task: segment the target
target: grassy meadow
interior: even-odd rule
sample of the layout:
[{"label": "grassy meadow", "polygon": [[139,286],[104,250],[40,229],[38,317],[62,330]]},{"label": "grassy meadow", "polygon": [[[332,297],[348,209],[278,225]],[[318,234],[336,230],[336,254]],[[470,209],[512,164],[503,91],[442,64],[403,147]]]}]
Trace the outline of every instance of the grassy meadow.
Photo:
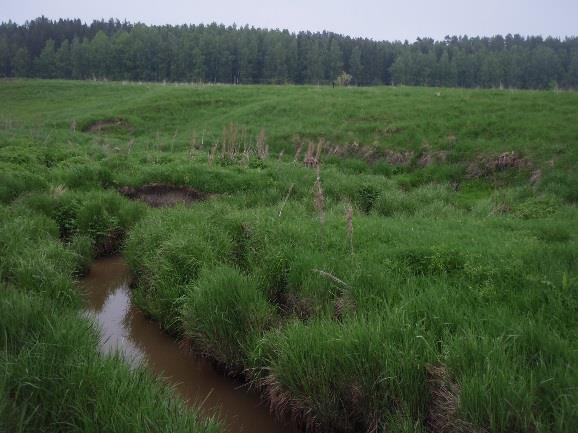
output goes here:
[{"label": "grassy meadow", "polygon": [[[22,432],[45,431],[220,431],[219,421],[203,418],[172,395],[171,390],[143,369],[132,370],[119,359],[98,354],[95,330],[77,313],[81,303],[75,284],[95,256],[122,253],[135,275],[134,301],[164,329],[212,359],[221,369],[252,384],[277,414],[313,430],[340,432],[574,432],[578,415],[578,93],[394,87],[338,88],[307,86],[207,86],[29,80],[3,80],[0,89],[0,431]],[[156,209],[124,197],[118,191],[155,183],[192,187],[207,198],[186,206]]]}]

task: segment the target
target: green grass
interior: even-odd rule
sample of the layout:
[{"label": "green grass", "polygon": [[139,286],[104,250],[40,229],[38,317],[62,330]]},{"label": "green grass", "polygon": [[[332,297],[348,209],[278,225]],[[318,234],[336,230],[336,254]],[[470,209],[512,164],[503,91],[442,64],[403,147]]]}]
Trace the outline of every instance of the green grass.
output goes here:
[{"label": "green grass", "polygon": [[[436,206],[411,217],[404,213],[385,219],[376,212],[366,216],[361,212],[354,217],[354,253],[346,242],[346,223],[338,209],[328,215],[324,226],[320,226],[312,211],[292,203],[281,221],[276,218],[277,208],[260,207],[236,213],[229,205],[216,202],[188,210],[180,209],[150,216],[135,226],[126,249],[129,259],[139,250],[158,251],[156,262],[177,251],[181,261],[194,261],[199,253],[173,248],[170,233],[186,234],[195,226],[195,237],[180,238],[185,244],[212,245],[215,232],[228,237],[234,248],[221,248],[220,262],[237,268],[260,284],[260,291],[278,311],[261,308],[255,314],[238,295],[238,285],[226,269],[214,264],[215,249],[204,250],[213,258],[203,265],[209,272],[202,277],[186,274],[193,289],[182,288],[173,298],[173,309],[182,308],[180,329],[221,362],[233,364],[246,358],[252,379],[274,382],[308,407],[315,406],[315,421],[325,425],[368,425],[378,412],[380,424],[398,423],[399,416],[424,421],[428,412],[426,365],[444,365],[462,389],[460,415],[464,420],[497,431],[569,431],[576,420],[576,355],[574,319],[576,315],[576,210],[559,211],[556,218],[573,236],[559,240],[542,240],[544,218],[534,220],[451,211],[442,214]],[[369,401],[350,403],[351,386]],[[159,266],[144,266],[147,272],[164,282]],[[248,285],[244,294],[253,300],[255,290]],[[239,237],[236,221],[243,221],[243,237]],[[323,270],[346,284],[324,276],[315,270]],[[186,275],[175,267],[165,275]],[[213,286],[206,281],[208,274],[221,285]],[[264,302],[256,297],[251,303],[255,309]],[[141,233],[159,234],[144,241]],[[248,322],[241,311],[255,319]]]},{"label": "green grass", "polygon": [[244,275],[237,269],[227,266],[220,266],[216,268],[205,268],[194,285],[190,286],[183,296],[182,319],[185,334],[191,336],[204,352],[208,354],[232,372],[247,365],[246,354],[260,336],[261,332],[272,324],[271,319],[274,315],[274,307],[268,303],[255,278]]},{"label": "green grass", "polygon": [[65,310],[43,297],[24,293],[16,289],[4,288],[0,309],[3,332],[1,342],[4,349],[0,357],[3,367],[0,376],[0,430],[14,432],[136,432],[179,431],[218,432],[217,424],[210,420],[203,420],[186,408],[183,402],[175,399],[171,390],[158,378],[154,378],[142,367],[133,370],[119,357],[102,357],[97,350],[97,337],[91,325],[74,311]]},{"label": "green grass", "polygon": [[173,391],[159,379],[153,377],[143,366],[132,369],[119,357],[105,357],[98,352],[98,331],[76,311],[80,305],[80,296],[73,282],[86,268],[104,238],[111,232],[118,233],[118,227],[127,230],[137,219],[134,209],[141,207],[109,192],[97,191],[84,194],[65,192],[56,196],[34,193],[21,197],[10,206],[0,206],[0,288],[2,295],[0,307],[0,431],[21,432],[109,432],[176,431],[215,432],[219,429],[215,421],[202,419],[173,396]]},{"label": "green grass", "polygon": [[[578,422],[578,247],[577,174],[578,124],[574,122],[578,93],[404,88],[333,89],[325,87],[196,86],[17,80],[0,82],[0,151],[2,216],[0,281],[6,286],[7,302],[18,303],[22,318],[47,316],[76,308],[77,298],[71,279],[96,255],[122,250],[137,279],[132,299],[169,332],[191,341],[198,350],[260,389],[278,412],[327,431],[432,431],[441,417],[457,428],[498,432],[572,432]],[[36,341],[62,343],[61,359],[77,367],[66,370],[48,362],[55,356],[34,347],[34,356],[47,362],[45,370],[69,376],[47,400],[60,407],[75,374],[98,375],[111,368],[110,394],[144,396],[122,413],[149,414],[149,404],[159,392],[168,409],[145,425],[128,418],[136,430],[162,426],[169,432],[177,421],[208,429],[190,413],[181,422],[174,419],[185,409],[168,399],[159,385],[123,370],[118,360],[103,360],[96,355],[90,332],[81,337],[87,362],[66,352],[70,334],[55,324],[54,333],[37,334]],[[209,194],[207,201],[169,209],[151,209],[120,197],[114,190],[153,182],[191,186]],[[26,381],[10,345],[31,344],[28,333],[8,332],[1,408],[40,429],[48,422],[42,413],[29,413],[27,400],[11,401],[9,388]],[[324,140],[319,174],[323,192],[323,219],[315,186],[317,171],[301,163],[308,143]],[[81,429],[122,429],[123,424],[89,424],[82,416],[90,390],[75,393],[79,409],[73,423]],[[93,122],[119,118],[124,122],[96,133],[85,131]],[[258,156],[257,134],[263,127],[270,156]],[[45,398],[42,389],[53,386],[49,373],[29,399]],[[450,405],[444,406],[432,387],[442,381]],[[514,162],[499,165],[498,156],[514,151]],[[110,399],[99,394],[104,413],[114,409]],[[4,327],[15,329],[16,319],[7,317]],[[294,162],[295,144],[302,146],[300,158]],[[350,205],[354,209],[349,229],[346,212]],[[32,319],[21,328],[37,329]]]}]

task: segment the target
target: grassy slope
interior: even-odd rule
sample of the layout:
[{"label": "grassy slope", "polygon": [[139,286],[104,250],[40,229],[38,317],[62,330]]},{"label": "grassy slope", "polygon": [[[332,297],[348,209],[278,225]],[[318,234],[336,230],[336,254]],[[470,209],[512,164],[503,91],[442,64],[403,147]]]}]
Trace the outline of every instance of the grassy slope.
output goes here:
[{"label": "grassy slope", "polygon": [[26,126],[40,128],[46,133],[52,128],[57,129],[75,120],[81,124],[92,119],[114,116],[124,117],[136,127],[132,137],[147,143],[155,139],[157,131],[165,140],[177,133],[177,142],[188,141],[195,131],[200,138],[204,130],[209,141],[218,139],[224,127],[232,122],[247,128],[256,135],[260,128],[266,129],[269,145],[276,150],[293,151],[292,139],[296,134],[307,139],[325,138],[331,144],[357,143],[397,148],[418,148],[426,142],[434,148],[447,148],[449,135],[454,135],[460,144],[458,152],[469,154],[483,152],[521,151],[534,158],[549,159],[572,148],[578,135],[575,110],[577,98],[575,93],[414,88],[360,88],[332,89],[327,87],[227,86],[176,86],[66,82],[51,82],[48,87],[43,81],[3,81],[2,98],[10,102],[2,116],[4,121],[25,122]]},{"label": "grassy slope", "polygon": [[[570,93],[397,88],[339,89],[308,87],[204,87],[36,81],[7,81],[0,83],[0,163],[3,168],[0,198],[24,220],[47,216],[74,239],[68,248],[80,248],[84,238],[99,243],[110,233],[129,232],[126,257],[142,278],[134,296],[141,306],[172,331],[185,334],[213,358],[237,372],[248,369],[250,378],[262,383],[277,410],[298,414],[303,407],[312,409],[306,421],[343,430],[377,427],[389,431],[416,431],[443,421],[462,428],[477,426],[494,431],[570,431],[578,421],[576,325],[578,248],[576,217],[578,124],[575,120],[578,94]],[[152,211],[132,229],[140,214],[98,198],[100,189],[155,181],[185,184],[220,195],[191,209]],[[355,142],[381,151],[367,164],[355,158],[337,158],[324,154],[321,173],[325,204],[325,224],[321,225],[314,204],[315,171],[293,162],[294,142],[323,139],[327,148]],[[217,156],[209,167],[206,154],[230,123],[248,131],[251,143],[264,127],[271,153],[285,152],[283,160]],[[531,163],[469,179],[468,166],[512,150]],[[97,134],[79,132],[93,121],[120,117],[133,126],[130,130],[114,127]],[[387,164],[385,150],[414,152],[403,165]],[[344,209],[353,203],[353,243],[348,241]],[[430,392],[442,382],[451,404],[445,408]],[[418,162],[425,154],[446,151],[447,157],[424,167]],[[193,135],[204,138],[204,150],[190,149]],[[281,219],[277,216],[290,185],[294,185]],[[9,272],[0,276],[11,285],[24,286]],[[539,168],[542,174],[536,185],[530,185],[529,178]]]},{"label": "grassy slope", "polygon": [[[18,146],[35,142],[35,152],[50,154],[44,158],[58,158],[46,147],[52,143],[71,144],[65,152],[79,153],[76,144],[100,143],[98,150],[126,152],[128,148],[163,152],[188,149],[193,141],[208,152],[213,143],[221,142],[224,128],[232,124],[237,127],[240,141],[242,130],[246,130],[245,141],[253,141],[262,127],[265,131],[268,144],[273,155],[283,151],[286,159],[291,160],[297,146],[301,145],[303,154],[309,141],[326,140],[326,152],[341,146],[340,152],[364,154],[366,148],[379,149],[370,158],[373,163],[369,168],[355,161],[337,162],[340,167],[354,173],[365,172],[384,174],[409,172],[402,180],[411,186],[432,181],[462,181],[469,163],[480,158],[491,159],[504,152],[514,151],[532,165],[524,174],[527,180],[532,169],[541,169],[544,186],[555,184],[556,194],[577,199],[573,186],[578,180],[575,169],[578,159],[575,149],[578,136],[576,113],[577,95],[571,93],[412,88],[360,88],[334,89],[322,87],[230,86],[208,86],[204,87],[70,82],[54,81],[47,87],[43,81],[4,81],[1,88],[2,98],[9,102],[0,114],[5,140]],[[105,138],[95,139],[68,131],[72,123],[80,130],[98,119],[123,118],[133,127],[129,130],[111,128]],[[385,149],[396,151],[412,151],[411,170],[404,167],[391,167],[383,162]],[[435,157],[440,152],[447,154],[446,164],[437,168],[419,166],[419,160],[427,153]],[[358,143],[358,151],[352,151],[352,143]],[[336,158],[327,157],[326,163]]]}]

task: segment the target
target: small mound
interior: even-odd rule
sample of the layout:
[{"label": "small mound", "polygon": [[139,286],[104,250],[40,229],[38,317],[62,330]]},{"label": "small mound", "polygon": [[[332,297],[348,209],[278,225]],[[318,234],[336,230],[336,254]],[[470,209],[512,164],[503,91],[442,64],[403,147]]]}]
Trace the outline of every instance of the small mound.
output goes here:
[{"label": "small mound", "polygon": [[197,190],[188,187],[163,184],[149,184],[137,188],[129,187],[123,187],[118,191],[123,195],[131,199],[142,201],[155,208],[166,207],[171,207],[180,204],[188,204],[205,199],[205,195]]},{"label": "small mound", "polygon": [[83,129],[84,132],[96,133],[108,131],[127,131],[129,132],[134,130],[131,124],[125,120],[120,118],[114,118],[110,119],[105,119],[92,122],[86,125]]}]

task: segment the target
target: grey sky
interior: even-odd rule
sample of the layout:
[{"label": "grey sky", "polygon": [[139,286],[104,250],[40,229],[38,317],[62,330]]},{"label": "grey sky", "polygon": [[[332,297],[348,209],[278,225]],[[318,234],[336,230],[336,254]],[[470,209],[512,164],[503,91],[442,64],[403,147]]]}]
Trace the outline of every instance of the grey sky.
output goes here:
[{"label": "grey sky", "polygon": [[0,21],[10,20],[20,23],[41,15],[51,18],[80,18],[86,21],[111,17],[154,24],[208,23],[213,22],[272,28],[286,28],[292,31],[305,30],[317,31],[326,30],[356,36],[390,40],[413,40],[417,37],[427,36],[440,39],[447,35],[486,35],[514,33],[529,35],[578,36],[578,0],[398,0],[394,1],[362,0],[288,0],[284,1],[262,0],[166,0],[162,1],[142,0],[94,0],[89,2],[80,0],[0,0]]}]

